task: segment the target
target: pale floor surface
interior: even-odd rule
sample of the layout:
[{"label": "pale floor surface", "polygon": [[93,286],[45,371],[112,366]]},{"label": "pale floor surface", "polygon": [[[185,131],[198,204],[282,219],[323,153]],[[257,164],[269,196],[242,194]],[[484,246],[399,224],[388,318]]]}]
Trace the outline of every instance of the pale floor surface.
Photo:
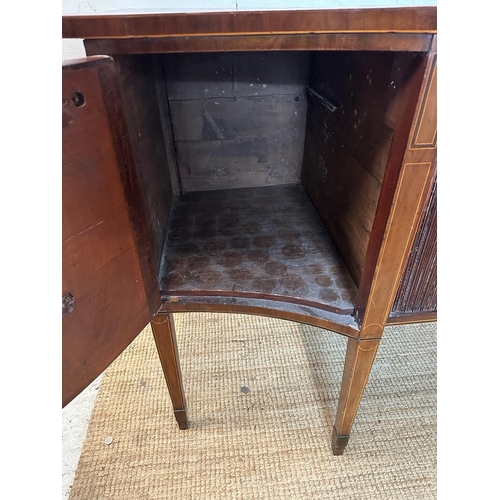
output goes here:
[{"label": "pale floor surface", "polygon": [[90,420],[92,411],[101,379],[101,375],[62,410],[62,499],[66,500],[69,498],[80,456]]},{"label": "pale floor surface", "polygon": [[[168,396],[150,329],[124,352],[122,361],[106,370],[109,376],[102,379],[98,393],[109,389],[110,399],[97,401],[94,411],[95,426],[88,429],[86,444],[89,448],[71,492],[82,500],[137,498],[250,499],[254,498],[376,500],[394,499],[425,500],[435,499],[435,326],[412,325],[389,328],[376,362],[357,426],[356,439],[351,444],[350,452],[337,460],[331,461],[330,432],[341,377],[346,340],[323,330],[297,324],[251,316],[194,314],[176,318],[180,354],[187,374],[185,385],[193,414],[198,415],[189,434],[179,432],[167,404]],[[122,394],[116,388],[125,383],[130,388]],[[112,447],[105,446],[107,436],[114,436]],[[167,469],[170,473],[160,482],[158,474]],[[171,425],[165,425],[166,411]]]}]

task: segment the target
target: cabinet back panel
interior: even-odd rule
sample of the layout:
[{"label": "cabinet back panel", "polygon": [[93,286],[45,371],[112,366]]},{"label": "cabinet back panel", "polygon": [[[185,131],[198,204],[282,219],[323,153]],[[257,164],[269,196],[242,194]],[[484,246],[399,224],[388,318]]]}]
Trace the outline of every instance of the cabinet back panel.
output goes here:
[{"label": "cabinet back panel", "polygon": [[309,71],[309,54],[304,52],[254,53],[167,54],[163,59],[181,187],[182,192],[299,183],[303,153],[307,104],[305,94]]},{"label": "cabinet back panel", "polygon": [[158,270],[162,248],[165,240],[173,197],[169,168],[172,158],[167,155],[161,113],[161,107],[157,94],[157,87],[163,86],[163,75],[155,67],[155,56],[148,55],[140,56],[113,56],[119,69],[122,97],[137,173],[139,184],[145,204],[146,219],[153,235],[153,257]]},{"label": "cabinet back panel", "polygon": [[362,274],[377,205],[396,125],[400,120],[406,97],[406,83],[415,69],[420,56],[408,53],[374,52],[332,52],[311,54],[311,75],[310,84],[313,89],[338,107],[332,112],[313,96],[309,97],[309,107],[302,181],[307,192],[340,252],[354,281],[358,286]]}]

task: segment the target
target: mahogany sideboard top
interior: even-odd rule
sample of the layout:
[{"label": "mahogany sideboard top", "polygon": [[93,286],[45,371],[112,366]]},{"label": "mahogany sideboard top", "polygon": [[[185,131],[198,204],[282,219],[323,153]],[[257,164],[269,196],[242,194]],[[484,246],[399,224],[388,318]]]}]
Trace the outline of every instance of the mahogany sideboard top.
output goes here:
[{"label": "mahogany sideboard top", "polygon": [[142,12],[105,13],[63,16],[63,38],[80,38],[87,40],[88,53],[113,54],[122,53],[195,52],[259,50],[427,50],[437,29],[437,12],[434,6],[419,7],[361,8],[322,10],[277,10],[218,12]]}]

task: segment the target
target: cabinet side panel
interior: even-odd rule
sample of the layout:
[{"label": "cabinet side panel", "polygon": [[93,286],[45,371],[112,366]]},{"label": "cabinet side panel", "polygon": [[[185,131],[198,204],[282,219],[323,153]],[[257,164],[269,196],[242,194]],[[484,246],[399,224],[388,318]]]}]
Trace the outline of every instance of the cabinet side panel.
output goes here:
[{"label": "cabinet side panel", "polygon": [[[418,54],[381,52],[376,53],[356,52],[333,52],[329,53],[314,53],[311,58],[311,70],[310,85],[314,92],[309,98],[308,122],[302,176],[302,183],[339,250],[354,281],[359,286],[363,272],[376,211],[392,142],[406,102],[408,82],[422,56]],[[337,108],[322,105],[325,99]],[[317,99],[318,93],[324,99]]]},{"label": "cabinet side panel", "polygon": [[412,315],[419,313],[437,313],[437,182],[435,178],[427,205],[423,216],[411,251],[410,256],[401,280],[392,311],[391,316]]},{"label": "cabinet side panel", "polygon": [[[309,103],[304,160],[303,186],[340,252],[348,270],[354,281],[358,285],[367,248],[370,231],[372,227],[380,190],[380,184],[344,146],[340,137],[323,126],[329,120],[320,118],[321,106],[311,97]],[[331,113],[327,109],[323,115]]]},{"label": "cabinet side panel", "polygon": [[395,300],[421,220],[431,193],[435,175],[437,147],[435,143],[427,143],[428,136],[435,138],[436,132],[435,113],[432,109],[436,102],[434,94],[437,65],[436,38],[434,38],[430,51],[422,61],[408,86],[409,94],[401,124],[397,127],[380,196],[357,301],[355,312],[356,319],[361,326],[360,338],[379,338],[393,308]]},{"label": "cabinet side panel", "polygon": [[172,201],[172,183],[170,178],[169,159],[166,148],[161,112],[162,108],[158,100],[157,89],[163,83],[156,81],[162,78],[161,72],[156,69],[154,56],[149,55],[141,56],[122,56],[114,56],[118,67],[124,107],[141,194],[144,200],[146,220],[152,234],[153,242],[153,258],[158,270],[162,249],[166,236]]},{"label": "cabinet side panel", "polygon": [[299,183],[304,141],[307,103],[305,96],[308,74],[309,55],[305,52],[268,52],[254,53],[168,54],[163,57],[182,192],[225,189]]}]

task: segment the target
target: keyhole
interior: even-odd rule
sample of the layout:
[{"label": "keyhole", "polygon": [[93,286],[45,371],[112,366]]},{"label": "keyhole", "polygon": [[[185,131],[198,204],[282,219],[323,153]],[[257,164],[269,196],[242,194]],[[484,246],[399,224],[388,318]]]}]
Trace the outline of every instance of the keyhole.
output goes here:
[{"label": "keyhole", "polygon": [[74,92],[72,96],[72,100],[73,104],[77,107],[80,107],[85,105],[85,98],[83,94],[81,92],[77,91],[75,92]]}]

